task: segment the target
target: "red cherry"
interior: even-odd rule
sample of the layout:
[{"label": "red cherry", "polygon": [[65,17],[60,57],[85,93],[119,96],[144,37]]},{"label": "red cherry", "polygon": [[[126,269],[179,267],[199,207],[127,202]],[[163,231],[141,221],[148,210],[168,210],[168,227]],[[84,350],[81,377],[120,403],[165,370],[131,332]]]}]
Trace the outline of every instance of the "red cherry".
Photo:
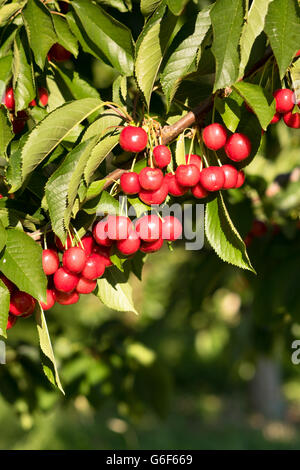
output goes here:
[{"label": "red cherry", "polygon": [[102,260],[101,256],[96,253],[92,253],[88,258],[85,265],[84,269],[82,271],[82,277],[83,277],[90,280],[94,280],[102,276],[105,270],[105,265]]},{"label": "red cherry", "polygon": [[69,305],[74,304],[78,302],[80,297],[77,291],[73,291],[68,293],[59,291],[60,290],[54,290],[54,293],[55,299],[59,304],[64,305]]},{"label": "red cherry", "polygon": [[14,88],[10,87],[6,90],[4,101],[5,106],[10,110],[14,110],[15,106],[14,94],[13,89]]},{"label": "red cherry", "polygon": [[0,273],[0,278],[4,284],[5,284],[8,289],[11,295],[16,289],[16,288],[15,284],[10,281],[3,273]]},{"label": "red cherry", "polygon": [[56,251],[51,249],[44,249],[42,253],[42,262],[44,273],[47,275],[51,275],[55,273],[59,267],[59,259],[58,255]]},{"label": "red cherry", "polygon": [[62,262],[63,262],[63,266],[68,270],[73,273],[80,273],[83,269],[85,265],[87,258],[87,256],[85,252],[82,248],[78,247],[72,247],[70,248],[64,252]]},{"label": "red cherry", "polygon": [[86,256],[88,256],[92,253],[95,246],[95,244],[93,236],[91,234],[87,234],[81,239],[81,243],[85,252]]},{"label": "red cherry", "polygon": [[97,282],[96,280],[92,280],[81,277],[79,280],[78,285],[77,283],[76,291],[81,294],[88,294],[94,291],[95,287],[96,289]]},{"label": "red cherry", "polygon": [[225,179],[224,173],[221,167],[216,166],[212,166],[203,169],[200,174],[200,181],[199,181],[203,188],[209,191],[217,191],[223,188],[224,183]]},{"label": "red cherry", "polygon": [[12,126],[14,134],[18,134],[22,132],[25,126],[26,122],[25,120],[19,119],[14,118],[12,122]]},{"label": "red cherry", "polygon": [[130,152],[137,153],[143,151],[147,145],[148,137],[146,132],[143,128],[139,127],[132,126],[128,126],[123,128],[120,134],[120,145],[123,150]]},{"label": "red cherry", "polygon": [[208,193],[206,189],[200,184],[200,181],[197,185],[192,188],[191,187],[191,191],[194,197],[198,199],[201,199],[207,197]]},{"label": "red cherry", "polygon": [[47,106],[48,102],[48,96],[49,96],[48,92],[46,88],[41,87],[41,88],[38,89],[39,100],[41,105],[43,106]]},{"label": "red cherry", "polygon": [[160,188],[154,191],[150,191],[143,189],[141,189],[139,193],[139,197],[142,201],[143,202],[148,205],[161,204],[165,201],[169,190],[168,185],[164,180]]},{"label": "red cherry", "polygon": [[163,240],[162,238],[158,238],[160,239],[149,242],[143,241],[141,242],[140,251],[142,251],[144,253],[152,253],[160,250],[163,244]]},{"label": "red cherry", "polygon": [[292,128],[299,129],[300,127],[300,113],[296,113],[292,114],[292,112],[290,112],[283,115],[283,119],[285,123],[287,126]]},{"label": "red cherry", "polygon": [[228,189],[235,188],[237,183],[238,175],[238,171],[234,166],[230,165],[223,165],[221,168],[224,173],[225,181],[224,179],[223,189]]},{"label": "red cherry", "polygon": [[125,172],[127,173],[123,173],[120,179],[120,184],[122,191],[126,194],[137,194],[140,190],[141,188],[139,180],[139,175],[135,172]]},{"label": "red cherry", "polygon": [[185,165],[180,165],[177,167],[175,175],[176,175],[176,179],[179,185],[189,187],[195,186],[199,181],[200,173],[200,171],[198,167],[192,164],[189,164]]},{"label": "red cherry", "polygon": [[206,146],[210,149],[214,150],[218,150],[224,146],[226,142],[227,137],[227,133],[225,127],[217,123],[213,123],[203,129],[202,134],[203,140]]},{"label": "red cherry", "polygon": [[270,120],[270,124],[274,124],[280,121],[281,118],[281,114],[277,112],[276,112],[273,117],[271,121]]},{"label": "red cherry", "polygon": [[93,247],[93,252],[98,254],[101,258],[102,263],[107,267],[112,266],[113,264],[110,258],[110,255],[111,247],[105,247],[97,245],[95,245],[94,249]]},{"label": "red cherry", "polygon": [[294,94],[292,90],[288,89],[278,89],[272,93],[275,99],[276,103],[276,111],[280,113],[286,113],[292,111],[293,108],[295,104]]},{"label": "red cherry", "polygon": [[113,241],[109,239],[107,232],[107,218],[96,223],[93,228],[93,237],[97,244],[108,247],[112,245]]},{"label": "red cherry", "polygon": [[54,306],[55,302],[55,295],[53,289],[47,289],[47,299],[46,303],[42,302],[40,302],[41,306],[44,311],[46,311],[50,309]]},{"label": "red cherry", "polygon": [[135,225],[136,231],[139,236],[143,241],[150,242],[161,238],[162,232],[162,222],[160,218],[155,214],[150,214],[152,215],[147,215],[143,216],[137,220]]},{"label": "red cherry", "polygon": [[135,231],[131,231],[127,239],[121,240],[118,241],[116,245],[119,252],[123,254],[124,255],[130,255],[135,253],[139,249],[141,241],[139,236],[138,235]]},{"label": "red cherry", "polygon": [[253,240],[253,236],[251,234],[250,232],[249,235],[248,233],[244,239],[244,242],[246,246],[246,247],[250,246]]},{"label": "red cherry", "polygon": [[232,160],[237,162],[246,159],[250,155],[251,149],[251,143],[248,137],[241,133],[233,133],[228,139],[225,145],[225,151],[228,157]]},{"label": "red cherry", "polygon": [[57,290],[68,293],[69,292],[73,291],[76,287],[78,283],[79,277],[75,274],[70,272],[63,267],[60,267],[55,273],[53,279],[55,287]]},{"label": "red cherry", "polygon": [[[64,246],[59,238],[55,234],[54,241],[54,242],[59,251],[63,251],[65,250],[65,246]],[[66,249],[72,247],[72,243],[73,237],[72,238],[68,235],[66,242]]]},{"label": "red cherry", "polygon": [[252,227],[250,232],[252,236],[257,237],[261,237],[266,234],[268,230],[266,224],[262,221],[258,220],[254,220],[253,223]]},{"label": "red cherry", "polygon": [[171,216],[167,216],[163,218],[162,229],[162,239],[165,240],[170,241],[174,241],[176,240],[181,236],[182,232],[182,225],[180,221],[175,217]]},{"label": "red cherry", "polygon": [[296,56],[299,56],[300,54],[300,50],[298,50],[296,54]]},{"label": "red cherry", "polygon": [[8,317],[7,325],[6,330],[8,330],[12,328],[15,324],[17,320],[17,317],[11,314],[9,314]]},{"label": "red cherry", "polygon": [[238,171],[238,173],[237,182],[235,188],[239,188],[244,184],[245,178],[245,174],[243,170],[242,170]]},{"label": "red cherry", "polygon": [[72,53],[67,50],[61,45],[57,43],[55,43],[51,48],[48,54],[48,58],[49,60],[53,60],[57,62],[62,62],[70,59]]},{"label": "red cherry", "polygon": [[153,191],[159,189],[162,184],[164,177],[162,171],[158,168],[144,167],[139,174],[139,181],[142,188],[144,189]]},{"label": "red cherry", "polygon": [[35,99],[34,99],[29,103],[29,107],[33,107],[37,106],[37,103]]},{"label": "red cherry", "polygon": [[164,168],[170,164],[171,160],[171,152],[169,148],[164,145],[159,145],[154,147],[153,152],[153,162],[156,167],[160,168]]},{"label": "red cherry", "polygon": [[203,166],[201,157],[195,154],[190,154],[192,155],[187,154],[186,153],[185,158],[187,164],[192,164],[198,167],[201,172],[202,166]]},{"label": "red cherry", "polygon": [[130,219],[125,216],[111,215],[107,217],[107,231],[108,237],[112,240],[120,240],[127,239],[129,234],[132,229],[133,231],[133,225]]},{"label": "red cherry", "polygon": [[164,181],[167,183],[168,187],[168,192],[173,196],[181,196],[185,194],[187,192],[188,188],[180,185],[177,180],[175,174],[170,173],[166,173]]},{"label": "red cherry", "polygon": [[9,309],[10,313],[16,316],[28,316],[32,314],[34,310],[36,302],[36,301],[33,297],[25,292],[20,291],[16,291],[11,296]]}]

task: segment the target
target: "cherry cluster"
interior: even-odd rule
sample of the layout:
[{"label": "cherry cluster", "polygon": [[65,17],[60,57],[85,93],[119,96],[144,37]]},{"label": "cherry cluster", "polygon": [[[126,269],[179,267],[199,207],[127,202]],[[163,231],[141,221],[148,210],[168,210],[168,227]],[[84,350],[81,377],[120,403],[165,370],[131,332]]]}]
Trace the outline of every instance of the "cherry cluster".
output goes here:
[{"label": "cherry cluster", "polygon": [[287,126],[296,129],[300,129],[300,112],[292,113],[293,109],[296,103],[295,95],[293,91],[285,88],[286,89],[279,89],[274,91],[273,95],[275,99],[276,103],[276,112],[271,122],[272,124],[278,122],[283,116],[283,120]]},{"label": "cherry cluster", "polygon": [[[202,158],[194,153],[185,155],[186,164],[179,165],[175,172],[166,172],[164,175],[163,171],[170,163],[172,158],[170,149],[164,145],[156,145],[153,149],[151,162],[152,166],[144,167],[138,175],[135,171],[125,172],[120,179],[120,187],[125,194],[131,195],[138,194],[139,198],[147,205],[162,204],[168,195],[181,196],[190,190],[195,198],[206,198],[209,192],[222,189],[239,188],[244,182],[245,176],[242,170],[237,170],[232,164],[203,168]],[[247,158],[251,150],[251,143],[247,136],[238,133],[232,134],[228,139],[225,127],[216,123],[208,126],[203,130],[203,141],[209,149],[217,150],[224,146],[227,156],[232,160],[237,162]],[[126,151],[136,153],[140,152],[146,148],[148,141],[148,135],[142,127],[127,126],[120,133],[120,146]]]}]

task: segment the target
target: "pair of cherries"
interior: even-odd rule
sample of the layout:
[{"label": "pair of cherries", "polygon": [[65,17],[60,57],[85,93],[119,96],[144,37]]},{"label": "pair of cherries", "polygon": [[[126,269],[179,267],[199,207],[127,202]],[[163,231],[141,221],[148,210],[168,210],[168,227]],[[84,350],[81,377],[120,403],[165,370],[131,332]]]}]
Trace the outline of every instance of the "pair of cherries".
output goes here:
[{"label": "pair of cherries", "polygon": [[8,289],[10,293],[10,300],[9,313],[7,325],[7,330],[13,327],[19,317],[25,318],[31,316],[35,308],[36,300],[32,296],[25,292],[19,290],[16,285],[9,280],[3,273],[0,273],[0,278],[5,285]]},{"label": "pair of cherries", "polygon": [[204,128],[202,132],[202,137],[206,147],[210,149],[215,151],[219,150],[224,147],[225,152],[228,158],[235,162],[239,162],[245,159],[250,155],[251,151],[251,142],[249,138],[244,134],[240,133],[234,133],[228,137],[226,128],[222,125],[217,123],[212,123]]},{"label": "pair of cherries", "polygon": [[287,126],[292,128],[299,129],[300,127],[300,112],[292,113],[293,109],[296,103],[296,99],[295,94],[292,90],[284,88],[285,89],[279,89],[274,91],[273,95],[275,99],[276,105],[276,112],[271,122],[272,124],[277,123],[283,116],[283,120]]},{"label": "pair of cherries", "polygon": [[97,223],[93,229],[93,234],[96,242],[100,245],[108,247],[115,243],[117,251],[122,255],[129,256],[134,254],[139,250],[144,253],[150,253],[158,251],[163,245],[163,241],[175,241],[182,235],[182,226],[180,221],[175,217],[171,216],[167,216],[162,219],[157,214],[151,214],[140,217],[134,224],[128,216],[111,215]]}]

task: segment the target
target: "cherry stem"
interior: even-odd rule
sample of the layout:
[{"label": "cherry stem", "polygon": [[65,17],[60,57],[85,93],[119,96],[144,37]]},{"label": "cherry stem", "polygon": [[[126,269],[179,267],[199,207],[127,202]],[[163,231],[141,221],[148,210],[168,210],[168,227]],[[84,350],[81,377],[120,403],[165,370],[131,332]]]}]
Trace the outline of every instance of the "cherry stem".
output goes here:
[{"label": "cherry stem", "polygon": [[187,164],[190,164],[190,159],[193,149],[195,136],[196,132],[194,128],[192,131],[192,137],[190,145],[190,147],[189,151]]},{"label": "cherry stem", "polygon": [[137,157],[137,153],[136,153],[132,162],[130,170],[132,173],[134,171],[134,167],[136,162]]},{"label": "cherry stem", "polygon": [[75,236],[77,239],[77,240],[81,246],[81,247],[84,251],[84,247],[80,237],[79,236],[79,235],[76,229],[74,228],[76,227],[72,227],[75,234]]},{"label": "cherry stem", "polygon": [[[69,237],[70,238],[72,247],[74,246],[74,242],[73,237],[69,228],[67,230]],[[66,239],[65,246],[66,251],[68,247],[67,241]]]}]

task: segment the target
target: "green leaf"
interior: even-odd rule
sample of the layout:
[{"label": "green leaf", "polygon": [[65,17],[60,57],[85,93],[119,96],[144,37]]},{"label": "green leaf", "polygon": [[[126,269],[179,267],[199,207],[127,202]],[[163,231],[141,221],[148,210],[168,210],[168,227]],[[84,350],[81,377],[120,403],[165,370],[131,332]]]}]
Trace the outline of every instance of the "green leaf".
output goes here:
[{"label": "green leaf", "polygon": [[198,14],[195,20],[191,23],[186,23],[176,35],[169,49],[172,52],[164,68],[161,78],[162,87],[169,104],[172,100],[182,77],[187,74],[193,62],[194,62],[197,51],[205,37],[207,32],[209,29],[211,22],[209,13],[210,9],[205,9]]},{"label": "green leaf", "polygon": [[178,138],[177,138],[175,154],[175,159],[177,166],[181,165],[182,164],[186,164],[185,153],[185,140],[183,132],[182,134],[180,134]]},{"label": "green leaf", "polygon": [[76,58],[78,54],[78,45],[76,37],[72,33],[70,29],[66,20],[60,16],[56,15],[53,15],[52,18],[54,25],[55,31],[57,35],[58,40],[56,41],[60,44],[66,49],[72,53]]},{"label": "green leaf", "polygon": [[20,9],[26,4],[26,1],[22,1],[20,2],[15,2],[5,5],[0,8],[0,27],[6,24],[10,18],[12,16]]},{"label": "green leaf", "polygon": [[245,245],[242,239],[233,224],[227,211],[221,192],[217,197],[206,204],[205,223],[205,234],[210,244],[219,257],[224,261],[239,267],[245,269],[255,272],[248,257]]},{"label": "green leaf", "polygon": [[8,55],[4,56],[0,58],[0,96],[2,97],[5,91],[8,82],[11,76],[12,72],[11,67],[12,69],[12,62],[13,56],[11,53]]},{"label": "green leaf", "polygon": [[36,94],[35,88],[34,77],[29,49],[26,36],[21,30],[16,36],[14,43],[13,72],[14,93],[15,103],[15,110],[19,111],[27,108],[30,101],[35,98]]},{"label": "green leaf", "polygon": [[61,384],[58,372],[55,358],[51,342],[47,325],[44,313],[39,303],[38,303],[35,310],[35,316],[37,325],[37,329],[39,338],[40,347],[42,355],[42,363],[44,372],[50,382],[60,390],[64,395],[64,391]]},{"label": "green leaf", "polygon": [[36,63],[42,69],[44,66],[47,54],[52,45],[57,42],[57,37],[54,28],[51,15],[48,9],[41,1],[35,0],[28,0],[26,6],[23,11],[22,14],[30,45],[34,55]]},{"label": "green leaf", "polygon": [[140,7],[142,14],[147,17],[153,13],[162,1],[163,0],[141,0]]},{"label": "green leaf", "polygon": [[133,304],[132,295],[132,289],[128,281],[128,274],[123,273],[113,266],[106,270],[105,275],[97,281],[97,289],[96,294],[99,299],[108,307],[115,310],[120,311],[129,311],[138,314]]},{"label": "green leaf", "polygon": [[265,20],[269,5],[273,0],[254,0],[251,6],[248,14],[247,21],[244,23],[240,40],[240,52],[241,58],[239,72],[239,76],[242,77],[249,59],[253,44],[258,36],[260,35],[264,28]]},{"label": "green leaf", "polygon": [[99,196],[89,201],[84,205],[83,210],[89,214],[94,214],[97,212],[98,215],[102,215],[111,214],[118,215],[120,212],[119,202],[112,196],[106,191],[102,191]]},{"label": "green leaf", "polygon": [[229,95],[229,97],[222,99],[217,96],[215,99],[215,105],[222,118],[225,125],[231,132],[235,132],[240,121],[241,117],[241,107],[243,103],[243,98],[234,91]]},{"label": "green leaf", "polygon": [[145,204],[137,197],[128,197],[128,201],[134,210],[135,214],[131,214],[131,212],[130,211],[130,215],[135,215],[136,218],[138,218],[143,214],[148,211],[151,210],[150,206],[149,206]]},{"label": "green leaf", "polygon": [[[32,130],[28,136],[25,144],[21,151],[20,159],[21,161],[21,176],[22,182],[72,131],[81,122],[94,112],[98,110],[103,106],[101,100],[90,98],[86,98],[76,101],[70,102],[56,109],[49,114]],[[13,186],[12,191],[14,191],[20,187],[17,181],[16,186]]]},{"label": "green leaf", "polygon": [[85,80],[81,78],[77,71],[71,71],[63,67],[62,65],[56,64],[55,69],[58,75],[63,81],[69,92],[73,98],[77,99],[88,98],[88,97],[92,98],[101,98],[97,90]]},{"label": "green leaf", "polygon": [[173,14],[179,16],[183,11],[185,7],[188,2],[188,0],[167,0],[168,7],[169,7]]},{"label": "green leaf", "polygon": [[130,30],[124,25],[115,19],[99,6],[93,4],[87,0],[73,0],[72,5],[84,29],[90,38],[91,46],[95,45],[107,58],[113,66],[123,74],[131,75],[133,71],[133,42]]},{"label": "green leaf", "polygon": [[92,151],[91,156],[86,166],[84,173],[85,181],[89,184],[96,170],[100,164],[109,154],[119,141],[119,129],[116,127],[124,125],[124,119],[112,110],[107,110],[101,114],[100,118],[95,121],[87,130],[84,136],[84,140],[96,134],[100,139],[99,141]]},{"label": "green leaf", "polygon": [[7,231],[6,231],[4,226],[0,220],[0,252],[2,251],[6,244],[7,240]]},{"label": "green leaf", "polygon": [[247,135],[251,142],[251,151],[250,155],[246,159],[241,161],[242,162],[237,163],[237,167],[240,169],[250,164],[253,159],[257,153],[260,146],[261,140],[261,126],[258,119],[256,115],[247,111],[243,105],[242,110],[242,117],[236,131],[243,134]]},{"label": "green leaf", "polygon": [[267,16],[266,17],[264,29],[268,37],[278,65],[280,77],[281,79],[285,75],[286,71],[299,48],[300,40],[300,20],[299,7],[297,4],[296,0],[274,0],[270,3]]},{"label": "green leaf", "polygon": [[6,331],[8,318],[10,301],[10,293],[8,289],[1,279],[0,281],[0,336],[7,338],[7,336]]},{"label": "green leaf", "polygon": [[12,139],[14,135],[12,131],[10,121],[9,121],[7,109],[3,106],[1,104],[0,109],[0,156],[2,156],[6,155],[6,150],[7,146]]},{"label": "green leaf", "polygon": [[155,12],[146,24],[137,41],[136,48],[135,71],[135,75],[138,85],[144,96],[146,103],[149,109],[150,100],[153,88],[171,33],[170,28],[166,18],[166,23],[163,23],[163,17],[166,7],[165,2],[163,2]]},{"label": "green leaf", "polygon": [[276,111],[275,101],[271,93],[265,89],[258,85],[241,81],[236,83],[233,87],[244,99],[253,111],[256,114],[263,129],[266,130]]},{"label": "green leaf", "polygon": [[99,3],[109,7],[114,8],[118,10],[123,13],[130,11],[132,11],[132,4],[131,0],[96,0],[98,4]]},{"label": "green leaf", "polygon": [[73,207],[81,179],[83,175],[84,169],[96,140],[96,138],[92,138],[79,144],[67,155],[62,163],[51,176],[46,185],[45,190],[45,194],[48,206],[53,231],[61,240],[63,244],[65,243],[71,217]]},{"label": "green leaf", "polygon": [[15,283],[20,290],[28,293],[38,300],[45,302],[46,298],[47,277],[44,274],[42,266],[42,249],[30,236],[18,229],[7,229],[7,240],[5,250],[0,262],[0,269],[11,281]]},{"label": "green leaf", "polygon": [[98,196],[103,190],[106,180],[107,179],[101,179],[103,180],[94,181],[90,184],[87,190],[85,197],[85,201],[88,201]]},{"label": "green leaf", "polygon": [[238,49],[243,20],[243,0],[218,0],[214,5],[210,13],[213,30],[213,40],[212,51],[216,61],[216,69],[214,91],[229,86],[237,80],[238,76],[240,59]]},{"label": "green leaf", "polygon": [[291,68],[291,76],[293,87],[295,94],[296,98],[296,102],[299,103],[300,101],[300,60],[298,59],[299,60],[295,61]]}]

